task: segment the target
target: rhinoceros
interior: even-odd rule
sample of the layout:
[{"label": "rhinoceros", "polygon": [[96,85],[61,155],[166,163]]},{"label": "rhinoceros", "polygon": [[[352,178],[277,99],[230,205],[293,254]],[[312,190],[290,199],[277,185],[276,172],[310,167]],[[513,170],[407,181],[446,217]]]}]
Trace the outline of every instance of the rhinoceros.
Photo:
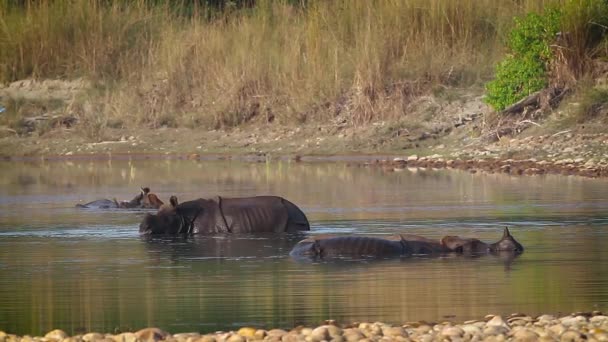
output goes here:
[{"label": "rhinoceros", "polygon": [[307,217],[295,204],[281,197],[273,196],[262,196],[238,198],[224,198],[219,196],[209,199],[200,199],[179,203],[176,196],[172,196],[169,205],[163,205],[156,214],[147,214],[143,219],[140,225],[139,232],[143,234],[206,234],[229,233],[250,233],[293,232],[311,230]]},{"label": "rhinoceros", "polygon": [[142,187],[141,192],[129,201],[118,201],[115,199],[101,199],[83,204],[76,204],[76,208],[97,209],[129,208],[148,208],[157,209],[164,204],[163,203],[156,194],[150,192],[150,188],[146,187]]},{"label": "rhinoceros", "polygon": [[404,257],[421,254],[428,255],[438,255],[448,253],[456,253],[472,255],[477,255],[489,253],[509,253],[518,254],[523,252],[523,246],[512,237],[509,230],[505,228],[501,239],[495,243],[488,244],[474,238],[461,238],[457,236],[447,236],[439,240],[433,240],[418,236],[406,234],[395,237],[385,238],[358,236],[337,236],[333,237],[309,238],[298,242],[289,254],[295,258],[321,258],[341,256],[360,257]]}]

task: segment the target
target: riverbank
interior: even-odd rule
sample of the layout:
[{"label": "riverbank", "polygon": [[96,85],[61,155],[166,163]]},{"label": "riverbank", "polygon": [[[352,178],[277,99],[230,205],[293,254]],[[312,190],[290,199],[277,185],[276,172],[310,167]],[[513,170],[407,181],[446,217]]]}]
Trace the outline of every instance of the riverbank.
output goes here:
[{"label": "riverbank", "polygon": [[387,171],[398,171],[407,167],[434,168],[451,168],[478,172],[501,173],[513,175],[533,175],[554,174],[573,175],[596,178],[608,176],[608,133],[587,133],[581,129],[564,130],[555,133],[525,134],[492,142],[466,137],[481,118],[473,118],[462,126],[454,128],[450,133],[431,138],[425,138],[425,130],[419,130],[415,138],[396,136],[389,123],[361,127],[307,126],[292,128],[288,127],[252,125],[248,127],[229,130],[196,130],[184,128],[163,128],[156,130],[116,130],[109,132],[106,140],[92,141],[74,129],[56,129],[41,136],[15,136],[0,138],[0,157],[4,160],[20,161],[43,160],[146,159],[189,159],[195,161],[222,159],[235,159],[256,162],[277,159],[290,160],[299,162],[334,161],[347,162],[354,166],[379,167]]},{"label": "riverbank", "polygon": [[91,342],[95,341],[114,342],[146,342],[155,341],[190,342],[225,342],[266,341],[436,341],[444,340],[455,341],[608,341],[608,317],[597,311],[576,313],[566,316],[558,317],[548,314],[533,317],[522,314],[513,314],[507,317],[488,315],[483,319],[459,323],[447,322],[436,323],[428,322],[408,322],[401,325],[393,325],[380,322],[366,323],[355,323],[343,325],[330,321],[316,327],[296,327],[290,330],[278,329],[258,329],[250,327],[244,327],[236,331],[201,334],[196,332],[171,334],[157,328],[147,328],[134,332],[125,332],[114,335],[92,332],[81,335],[70,336],[61,330],[54,330],[43,336],[17,336],[0,331],[0,342]]},{"label": "riverbank", "polygon": [[[535,175],[553,173],[591,177],[606,177],[608,173],[608,134],[604,128],[608,122],[608,105],[595,106],[594,115],[580,119],[581,104],[575,94],[557,108],[526,116],[496,113],[483,101],[484,91],[480,88],[444,89],[440,94],[416,96],[408,105],[408,113],[402,117],[356,124],[349,121],[345,112],[328,121],[300,123],[288,122],[269,122],[262,116],[232,128],[178,127],[166,125],[156,128],[136,125],[119,127],[104,126],[92,131],[90,118],[79,115],[77,110],[68,106],[53,110],[41,105],[27,107],[20,120],[3,119],[11,126],[0,126],[0,158],[5,160],[131,158],[185,158],[195,160],[219,158],[240,158],[255,161],[279,158],[302,161],[319,160],[338,160],[398,170],[404,167],[450,167],[479,172],[498,172],[516,175]],[[66,92],[74,96],[82,91],[83,82],[17,82],[0,89],[0,96],[24,101],[30,97],[48,97],[48,101],[61,101]]]}]

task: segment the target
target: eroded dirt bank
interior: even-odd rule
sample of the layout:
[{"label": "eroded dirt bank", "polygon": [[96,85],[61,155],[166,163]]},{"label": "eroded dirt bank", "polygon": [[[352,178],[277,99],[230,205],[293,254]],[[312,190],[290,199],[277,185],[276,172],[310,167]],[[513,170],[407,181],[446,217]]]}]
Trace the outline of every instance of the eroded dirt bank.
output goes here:
[{"label": "eroded dirt bank", "polygon": [[[500,172],[519,175],[553,173],[572,174],[593,177],[608,177],[608,141],[606,108],[597,108],[597,113],[583,121],[572,117],[579,105],[575,97],[548,111],[536,109],[507,117],[494,113],[483,101],[483,89],[451,89],[433,96],[420,96],[411,101],[408,112],[397,120],[371,122],[359,125],[349,124],[344,112],[336,116],[331,122],[303,124],[254,120],[234,128],[212,129],[201,127],[194,128],[161,126],[157,128],[124,126],[115,128],[108,125],[96,127],[92,135],[91,121],[72,105],[75,96],[81,96],[87,85],[82,81],[62,83],[47,81],[43,82],[17,82],[0,89],[1,101],[30,101],[30,105],[20,107],[19,117],[10,119],[8,111],[1,113],[4,124],[0,129],[0,154],[4,159],[41,158],[134,158],[161,157],[198,159],[234,157],[261,160],[276,158],[287,158],[304,161],[320,158],[348,160],[360,164],[381,166],[388,170],[406,167],[452,167],[477,171]],[[49,103],[60,104],[50,108]]]}]

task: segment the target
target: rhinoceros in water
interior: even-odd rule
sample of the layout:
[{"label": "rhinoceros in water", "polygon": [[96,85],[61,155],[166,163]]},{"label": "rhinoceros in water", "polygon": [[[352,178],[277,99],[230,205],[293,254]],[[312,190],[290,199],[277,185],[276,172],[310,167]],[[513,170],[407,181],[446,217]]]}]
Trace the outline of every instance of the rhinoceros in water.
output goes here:
[{"label": "rhinoceros in water", "polygon": [[157,209],[164,204],[158,197],[156,194],[150,192],[150,188],[146,187],[142,187],[141,192],[129,201],[118,201],[115,199],[103,199],[97,200],[83,204],[76,204],[76,208],[97,209],[129,208],[148,208]]},{"label": "rhinoceros in water", "polygon": [[200,199],[179,203],[176,196],[172,196],[169,205],[163,205],[156,214],[147,214],[142,220],[139,230],[141,234],[205,234],[228,233],[250,233],[293,232],[311,230],[307,217],[295,204],[283,198],[274,196],[263,196],[240,198],[225,198],[218,196],[211,199]]},{"label": "rhinoceros in water", "polygon": [[488,244],[474,238],[463,238],[456,236],[447,236],[439,240],[433,240],[414,235],[400,235],[395,238],[384,238],[360,236],[343,236],[320,238],[308,238],[297,243],[290,253],[293,258],[326,258],[342,256],[359,257],[376,257],[380,258],[419,255],[438,255],[448,253],[456,253],[472,255],[477,255],[489,253],[509,253],[518,254],[523,252],[523,246],[512,237],[509,230],[505,228],[501,239],[494,243]]}]

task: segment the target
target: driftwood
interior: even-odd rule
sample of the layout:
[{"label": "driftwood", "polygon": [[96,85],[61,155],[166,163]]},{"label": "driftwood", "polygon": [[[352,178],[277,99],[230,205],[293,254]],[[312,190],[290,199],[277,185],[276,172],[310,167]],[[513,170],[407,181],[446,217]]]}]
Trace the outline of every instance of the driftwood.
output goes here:
[{"label": "driftwood", "polygon": [[552,87],[535,92],[506,108],[497,114],[497,122],[490,126],[489,130],[482,135],[484,140],[495,141],[500,139],[505,136],[513,136],[520,133],[532,125],[540,127],[541,125],[534,119],[540,119],[545,112],[551,108],[555,108],[560,102],[570,91],[568,88],[560,88]]},{"label": "driftwood", "polygon": [[69,128],[77,122],[77,118],[73,116],[69,115],[55,115],[43,114],[43,115],[32,117],[25,117],[22,121],[26,124],[32,124],[34,125],[39,122],[47,122],[53,125],[61,125],[65,126]]},{"label": "driftwood", "polygon": [[508,114],[518,113],[522,111],[527,107],[532,106],[539,107],[540,103],[540,99],[541,91],[536,92],[531,94],[525,98],[506,108],[499,114],[503,115]]}]

